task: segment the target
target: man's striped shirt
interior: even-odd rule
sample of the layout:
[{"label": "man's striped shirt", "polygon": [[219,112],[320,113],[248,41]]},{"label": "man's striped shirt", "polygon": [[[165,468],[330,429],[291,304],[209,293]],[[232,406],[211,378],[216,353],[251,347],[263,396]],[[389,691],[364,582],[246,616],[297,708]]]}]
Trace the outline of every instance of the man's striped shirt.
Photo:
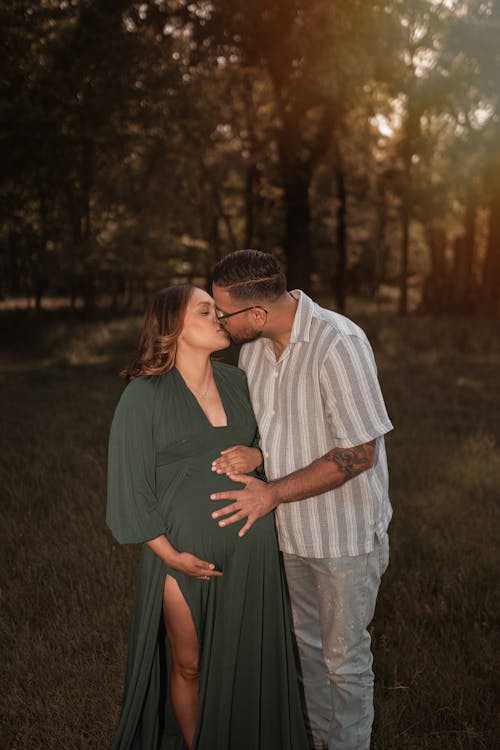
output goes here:
[{"label": "man's striped shirt", "polygon": [[253,406],[259,427],[267,477],[274,480],[305,467],[335,447],[353,447],[376,439],[375,461],[374,466],[335,489],[304,500],[279,505],[275,512],[280,546],[285,552],[308,557],[334,557],[367,553],[373,549],[375,537],[383,538],[393,514],[388,494],[388,473],[383,435],[392,429],[382,397],[372,350],[364,332],[346,317],[320,307],[301,291],[291,293],[299,301],[289,342],[277,362],[271,340],[260,338],[241,347],[239,366],[246,372]]}]

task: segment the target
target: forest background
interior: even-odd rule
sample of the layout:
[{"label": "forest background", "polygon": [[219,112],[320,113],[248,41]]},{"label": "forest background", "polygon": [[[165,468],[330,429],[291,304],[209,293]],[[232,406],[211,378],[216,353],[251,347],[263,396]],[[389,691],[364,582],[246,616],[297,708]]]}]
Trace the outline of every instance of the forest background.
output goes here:
[{"label": "forest background", "polygon": [[158,0],[152,2],[43,0],[0,4],[0,22],[3,35],[0,250],[0,296],[29,296],[39,308],[47,296],[59,295],[90,310],[100,305],[118,309],[144,303],[141,295],[152,286],[185,277],[206,280],[215,261],[232,249],[253,246],[282,254],[291,285],[334,294],[338,310],[345,308],[347,295],[363,293],[381,302],[397,290],[399,311],[499,313],[500,253],[499,3],[474,0],[399,0],[380,2],[317,0],[193,2]]},{"label": "forest background", "polygon": [[144,304],[154,289],[183,280],[209,286],[213,263],[235,248],[255,247],[277,253],[293,287],[301,287],[326,306],[345,312],[365,328],[375,349],[385,399],[396,429],[388,438],[393,503],[392,564],[385,577],[372,633],[377,677],[375,750],[498,748],[496,646],[498,595],[493,578],[500,481],[500,5],[499,0],[349,0],[155,0],[147,3],[118,0],[0,1],[0,142],[0,385],[1,591],[2,749],[109,748],[117,715],[124,664],[136,550],[118,548],[104,528],[106,437],[122,385],[116,375],[132,354]]}]

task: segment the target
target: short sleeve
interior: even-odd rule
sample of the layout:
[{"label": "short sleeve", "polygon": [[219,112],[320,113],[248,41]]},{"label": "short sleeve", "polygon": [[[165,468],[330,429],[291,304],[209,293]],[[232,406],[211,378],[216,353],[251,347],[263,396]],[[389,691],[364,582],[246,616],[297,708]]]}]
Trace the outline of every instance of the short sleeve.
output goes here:
[{"label": "short sleeve", "polygon": [[141,543],[157,537],[165,532],[166,524],[158,509],[158,502],[155,493],[155,455],[153,421],[155,387],[144,378],[140,378],[127,386],[117,406],[111,426],[108,454],[108,487],[106,521],[117,541],[121,543]]},{"label": "short sleeve", "polygon": [[320,380],[325,409],[330,426],[338,447],[353,447],[370,441],[392,430],[393,426],[388,416],[378,380],[376,366],[372,350],[367,340],[360,336],[342,335],[329,350],[321,368]]},{"label": "short sleeve", "polygon": [[253,439],[249,447],[260,449],[261,440],[260,439],[260,435],[255,417],[251,403],[251,401],[246,373],[242,369],[238,369],[238,374],[242,376],[242,379],[244,387],[244,392],[243,396],[248,404],[252,414],[253,419],[255,422],[255,431]]}]

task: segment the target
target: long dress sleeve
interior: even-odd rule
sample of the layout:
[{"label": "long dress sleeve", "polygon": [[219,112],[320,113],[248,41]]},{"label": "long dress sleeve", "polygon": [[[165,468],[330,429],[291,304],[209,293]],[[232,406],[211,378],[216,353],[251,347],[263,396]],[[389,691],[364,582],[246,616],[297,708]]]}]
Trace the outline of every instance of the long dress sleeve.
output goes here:
[{"label": "long dress sleeve", "polygon": [[158,508],[155,483],[154,406],[156,388],[148,378],[142,377],[132,382],[124,391],[116,409],[111,428],[108,455],[108,487],[106,521],[117,541],[121,543],[141,543],[157,537],[165,532],[166,524]]}]

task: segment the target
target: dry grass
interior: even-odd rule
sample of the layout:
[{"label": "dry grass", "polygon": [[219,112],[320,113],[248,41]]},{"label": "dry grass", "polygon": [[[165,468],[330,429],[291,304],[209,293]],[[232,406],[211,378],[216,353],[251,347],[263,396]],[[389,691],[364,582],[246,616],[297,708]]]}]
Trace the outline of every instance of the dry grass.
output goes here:
[{"label": "dry grass", "polygon": [[[126,361],[138,319],[100,319],[88,325],[78,318],[46,313],[39,322],[32,313],[2,313],[0,333],[10,352],[1,354],[2,448],[0,453],[2,600],[1,632],[2,722],[0,748],[7,750],[105,750],[110,747],[121,691],[136,550],[115,545],[104,526],[106,440],[112,412],[122,386],[115,372]],[[497,603],[495,573],[500,477],[500,336],[497,325],[483,321],[370,318],[362,320],[376,346],[386,401],[397,428],[388,440],[395,517],[391,529],[392,560],[382,586],[373,632],[377,680],[375,750],[491,750],[498,747],[494,703],[498,690],[495,660]]]}]

